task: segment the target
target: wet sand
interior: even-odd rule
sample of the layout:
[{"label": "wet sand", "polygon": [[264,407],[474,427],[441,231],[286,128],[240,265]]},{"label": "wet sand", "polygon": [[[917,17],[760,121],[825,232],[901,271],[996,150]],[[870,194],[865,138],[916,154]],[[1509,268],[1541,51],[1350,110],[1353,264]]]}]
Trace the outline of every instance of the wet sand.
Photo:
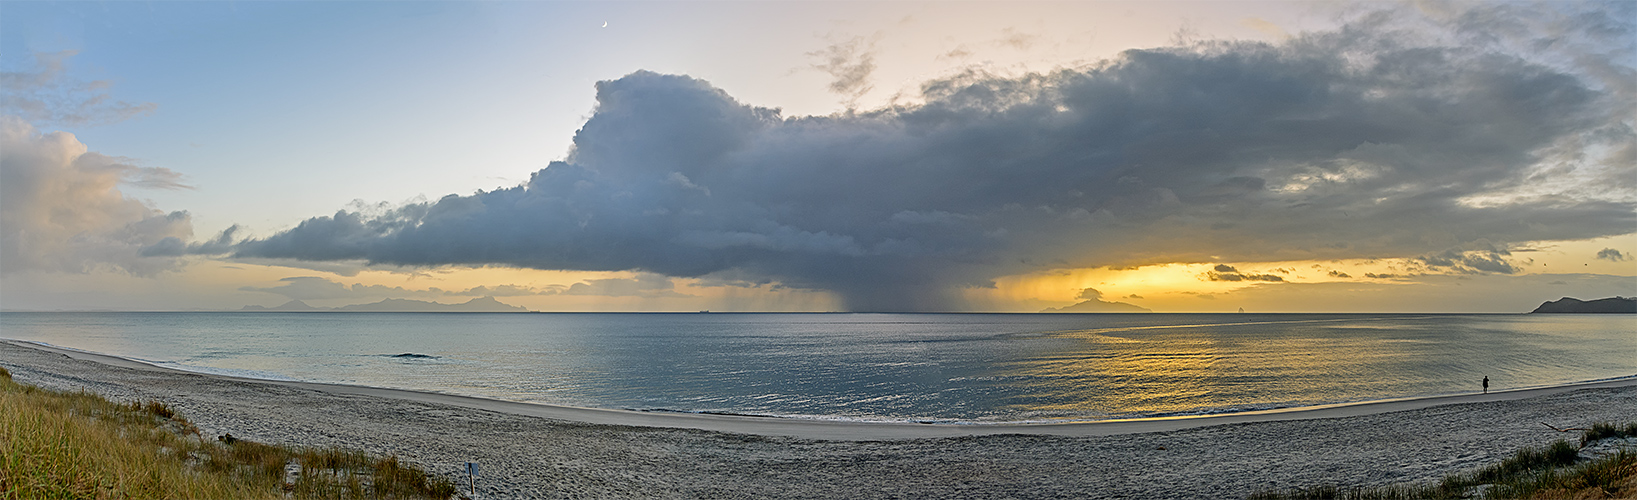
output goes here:
[{"label": "wet sand", "polygon": [[20,382],[56,389],[86,389],[117,400],[157,399],[174,406],[208,434],[228,433],[254,440],[306,446],[344,446],[397,456],[454,479],[463,461],[481,463],[480,494],[487,498],[1056,498],[1235,498],[1261,489],[1325,484],[1368,485],[1424,480],[1498,461],[1523,446],[1540,445],[1564,436],[1541,424],[1578,428],[1595,422],[1637,419],[1637,378],[1536,389],[1198,417],[1055,424],[944,425],[848,422],[622,411],[529,404],[423,392],[327,384],[243,379],[171,370],[121,358],[14,341],[0,341],[0,363]]}]

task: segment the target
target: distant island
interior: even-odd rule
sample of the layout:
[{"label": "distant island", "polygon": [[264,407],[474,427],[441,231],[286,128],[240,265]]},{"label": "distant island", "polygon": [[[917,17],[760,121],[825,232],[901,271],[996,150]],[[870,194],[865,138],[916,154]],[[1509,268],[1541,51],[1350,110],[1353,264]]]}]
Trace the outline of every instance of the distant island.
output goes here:
[{"label": "distant island", "polygon": [[294,300],[272,308],[256,305],[244,306],[240,311],[257,312],[484,312],[488,313],[499,312],[529,312],[526,308],[508,305],[488,296],[457,304],[448,304],[426,301],[403,299],[386,299],[376,303],[351,305],[334,308],[313,307],[299,300]]},{"label": "distant island", "polygon": [[1637,298],[1627,298],[1619,296],[1589,301],[1582,301],[1574,298],[1564,297],[1559,300],[1545,302],[1530,313],[1637,313]]},{"label": "distant island", "polygon": [[1077,296],[1084,301],[1075,304],[1059,308],[1046,308],[1040,313],[1136,313],[1153,312],[1149,309],[1129,303],[1102,300],[1102,293],[1092,288],[1086,288]]}]

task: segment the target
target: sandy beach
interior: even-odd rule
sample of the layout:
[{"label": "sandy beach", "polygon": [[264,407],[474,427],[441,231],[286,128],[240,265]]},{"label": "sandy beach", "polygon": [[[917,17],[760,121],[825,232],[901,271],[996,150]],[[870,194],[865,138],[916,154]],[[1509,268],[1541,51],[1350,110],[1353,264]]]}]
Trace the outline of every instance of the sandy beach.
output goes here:
[{"label": "sandy beach", "polygon": [[225,433],[258,441],[308,446],[343,446],[396,456],[452,478],[463,462],[481,463],[480,497],[498,498],[1236,498],[1263,489],[1327,484],[1370,485],[1426,480],[1500,460],[1517,449],[1565,437],[1543,426],[1576,427],[1599,421],[1629,421],[1637,414],[1637,378],[1536,389],[1189,418],[1033,425],[937,425],[845,422],[637,412],[538,405],[432,393],[339,385],[242,379],[170,370],[120,358],[13,341],[0,342],[0,362],[19,382],[55,389],[85,389],[119,401],[157,399],[175,407],[210,435]]}]

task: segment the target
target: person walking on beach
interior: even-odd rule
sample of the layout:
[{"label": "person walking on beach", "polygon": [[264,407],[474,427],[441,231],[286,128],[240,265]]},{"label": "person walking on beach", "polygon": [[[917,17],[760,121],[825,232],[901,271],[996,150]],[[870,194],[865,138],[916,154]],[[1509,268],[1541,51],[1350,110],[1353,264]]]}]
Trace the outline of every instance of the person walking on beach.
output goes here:
[{"label": "person walking on beach", "polygon": [[1489,379],[1486,375],[1482,381],[1483,393],[1486,395],[1489,387]]}]

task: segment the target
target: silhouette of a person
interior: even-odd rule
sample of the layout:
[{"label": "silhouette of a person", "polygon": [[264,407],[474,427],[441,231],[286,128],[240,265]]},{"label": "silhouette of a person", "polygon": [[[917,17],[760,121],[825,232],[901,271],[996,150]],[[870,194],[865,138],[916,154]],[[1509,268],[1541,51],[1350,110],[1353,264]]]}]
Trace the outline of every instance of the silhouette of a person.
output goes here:
[{"label": "silhouette of a person", "polygon": [[1486,375],[1482,380],[1483,392],[1486,395],[1489,387],[1489,379]]}]

